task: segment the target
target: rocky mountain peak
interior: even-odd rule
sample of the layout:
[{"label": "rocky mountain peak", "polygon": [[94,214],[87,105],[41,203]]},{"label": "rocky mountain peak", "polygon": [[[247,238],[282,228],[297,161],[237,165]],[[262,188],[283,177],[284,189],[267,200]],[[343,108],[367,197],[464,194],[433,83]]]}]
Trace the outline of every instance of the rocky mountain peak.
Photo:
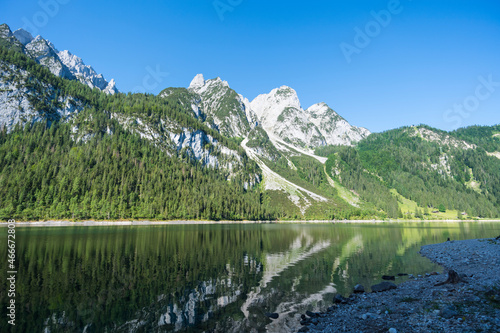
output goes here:
[{"label": "rocky mountain peak", "polygon": [[0,27],[0,37],[3,38],[7,38],[12,37],[12,32],[7,24],[1,24]]},{"label": "rocky mountain peak", "polygon": [[205,84],[205,80],[203,74],[197,74],[193,79],[190,84],[189,87],[190,89],[194,89],[195,90],[204,86]]},{"label": "rocky mountain peak", "polygon": [[250,104],[253,111],[254,111],[264,124],[268,122],[268,124],[277,122],[278,118],[285,108],[290,108],[301,109],[299,98],[295,90],[287,86],[280,86],[282,87],[273,89],[270,93],[257,96]]},{"label": "rocky mountain peak", "polygon": [[119,91],[116,87],[116,84],[114,79],[111,79],[105,89],[103,90],[106,94],[113,95],[116,93],[120,92]]},{"label": "rocky mountain peak", "polygon": [[311,114],[324,114],[328,112],[328,111],[332,109],[324,102],[321,102],[319,103],[314,104],[305,110]]},{"label": "rocky mountain peak", "polygon": [[33,41],[34,37],[27,31],[23,29],[18,29],[12,34],[24,45],[26,45],[32,41]]},{"label": "rocky mountain peak", "polygon": [[81,58],[73,54],[67,50],[62,51],[58,52],[58,56],[61,60],[64,65],[69,69],[71,73],[83,83],[87,85],[92,88],[96,87],[105,92],[109,94],[113,94],[118,92],[114,79],[109,82],[106,81],[102,74],[98,74],[90,65],[86,65]]},{"label": "rocky mountain peak", "polygon": [[9,48],[25,54],[40,64],[46,67],[55,75],[69,79],[76,79],[92,88],[96,87],[109,94],[113,94],[119,92],[113,79],[110,83],[105,80],[102,74],[98,74],[91,66],[85,65],[81,58],[66,50],[62,51],[58,51],[54,44],[39,35],[34,38],[29,32],[23,29],[18,29],[13,34],[7,23],[0,25],[0,39],[4,40]]}]

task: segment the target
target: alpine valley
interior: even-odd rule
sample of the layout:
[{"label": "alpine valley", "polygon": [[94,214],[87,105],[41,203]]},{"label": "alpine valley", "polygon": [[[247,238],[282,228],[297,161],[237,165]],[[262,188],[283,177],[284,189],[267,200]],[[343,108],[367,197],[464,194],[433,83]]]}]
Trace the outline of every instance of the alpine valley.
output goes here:
[{"label": "alpine valley", "polygon": [[185,219],[220,220],[363,219],[435,219],[500,218],[500,126],[483,127],[477,126],[446,132],[423,125],[404,127],[380,133],[370,133],[367,129],[351,125],[327,104],[319,103],[303,109],[294,88],[283,86],[249,100],[232,89],[221,78],[207,79],[198,73],[187,88],[167,88],[157,95],[120,93],[113,80],[108,81],[70,51],[58,51],[51,42],[21,29],[14,32],[4,23],[0,28],[0,219],[33,220],[58,219],[139,219],[162,220]]}]

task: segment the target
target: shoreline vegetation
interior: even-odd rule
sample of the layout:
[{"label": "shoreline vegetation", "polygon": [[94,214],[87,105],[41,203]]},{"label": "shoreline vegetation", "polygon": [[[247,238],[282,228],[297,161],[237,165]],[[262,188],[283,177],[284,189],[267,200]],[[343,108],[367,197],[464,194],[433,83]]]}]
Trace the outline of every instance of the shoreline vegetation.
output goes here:
[{"label": "shoreline vegetation", "polygon": [[[330,224],[387,223],[424,223],[429,222],[433,223],[440,222],[444,223],[477,222],[500,222],[500,219],[446,220],[413,220],[391,219],[381,220],[374,219],[370,220],[277,220],[259,221],[243,220],[239,221],[225,220],[218,221],[208,220],[180,220],[162,221],[140,220],[85,220],[81,221],[63,220],[29,221],[16,221],[14,225],[21,226],[31,226],[35,227],[40,226],[125,226],[132,225],[136,226],[159,225],[186,225],[209,224],[326,224]],[[1,221],[0,226],[7,226],[7,221]]]},{"label": "shoreline vegetation", "polygon": [[377,284],[371,287],[372,293],[355,293],[347,298],[337,295],[334,299],[334,304],[324,312],[313,313],[311,312],[301,315],[299,332],[448,332],[496,332],[500,331],[500,251],[500,241],[498,237],[489,239],[476,239],[446,242],[422,246],[420,254],[443,267],[443,273],[431,272],[415,276],[410,274],[407,280],[397,285],[386,281],[377,286],[388,285],[379,292],[375,292]]}]

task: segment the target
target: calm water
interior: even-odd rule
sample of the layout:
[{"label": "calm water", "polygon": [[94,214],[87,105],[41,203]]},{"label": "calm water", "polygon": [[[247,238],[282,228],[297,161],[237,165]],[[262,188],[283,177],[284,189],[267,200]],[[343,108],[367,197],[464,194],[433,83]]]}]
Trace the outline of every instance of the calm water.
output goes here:
[{"label": "calm water", "polygon": [[[0,290],[1,307],[0,332],[41,332],[48,328],[50,332],[162,332],[188,331],[225,332],[265,331],[272,332],[288,331],[297,327],[297,313],[327,308],[336,292],[347,296],[357,282],[369,286],[380,281],[380,276],[401,273],[419,274],[440,269],[417,253],[421,245],[453,239],[492,237],[500,235],[500,223],[401,223],[403,224],[325,225],[287,224],[275,225],[193,225],[157,226],[16,228],[17,254],[17,309],[15,329],[7,324],[5,282]],[[7,258],[6,228],[0,228],[0,258]],[[273,322],[265,317],[265,312],[279,312],[280,318]],[[6,266],[2,265],[0,279],[6,281]]]}]

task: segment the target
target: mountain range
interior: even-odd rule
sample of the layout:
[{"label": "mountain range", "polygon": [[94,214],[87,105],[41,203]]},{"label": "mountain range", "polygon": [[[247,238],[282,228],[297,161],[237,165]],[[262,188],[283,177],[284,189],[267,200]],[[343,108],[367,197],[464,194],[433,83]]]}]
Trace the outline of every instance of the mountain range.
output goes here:
[{"label": "mountain range", "polygon": [[107,81],[79,58],[68,51],[58,51],[51,42],[20,29],[13,32],[4,23],[0,28],[0,217],[30,220],[51,218],[72,219],[235,219],[330,219],[405,218],[437,219],[454,218],[491,218],[500,216],[500,126],[472,127],[451,132],[444,132],[424,125],[405,127],[381,133],[370,133],[366,128],[353,126],[324,102],[303,109],[295,89],[281,86],[250,101],[219,78],[206,80],[202,74],[196,75],[187,88],[166,88],[158,94],[122,94],[116,88],[114,80]]},{"label": "mountain range", "polygon": [[0,27],[0,45],[8,47],[23,53],[40,64],[46,67],[55,75],[63,78],[72,79],[76,79],[92,88],[97,88],[108,94],[113,94],[118,92],[114,80],[106,81],[102,74],[98,74],[91,66],[85,65],[82,59],[70,53],[68,50],[58,51],[52,43],[39,35],[34,38],[29,32],[23,29],[19,29],[13,32],[8,25],[2,24]]}]

